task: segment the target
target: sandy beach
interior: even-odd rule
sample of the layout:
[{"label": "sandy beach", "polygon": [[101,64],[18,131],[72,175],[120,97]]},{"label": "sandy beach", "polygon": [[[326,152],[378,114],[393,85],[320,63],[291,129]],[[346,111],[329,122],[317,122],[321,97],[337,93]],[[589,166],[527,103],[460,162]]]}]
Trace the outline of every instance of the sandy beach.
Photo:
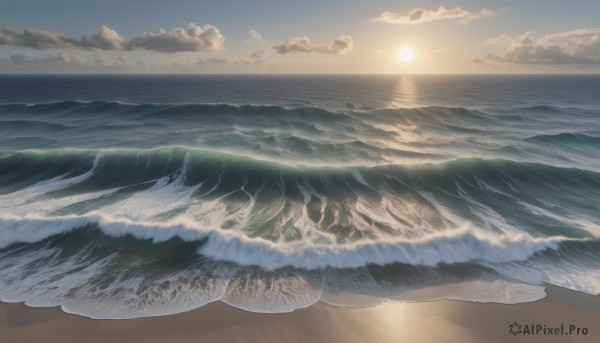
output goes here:
[{"label": "sandy beach", "polygon": [[[0,304],[0,335],[2,343],[49,342],[63,343],[76,342],[440,342],[600,342],[600,297],[587,295],[555,287],[547,287],[548,297],[537,302],[512,305],[473,303],[446,300],[422,303],[399,303],[387,302],[371,308],[338,308],[320,303],[291,313],[273,314],[250,313],[216,302],[195,310],[171,316],[122,320],[94,320],[61,312],[58,308],[30,308],[20,304]],[[548,328],[563,325],[566,332],[571,324],[587,330],[587,334],[557,335],[512,335],[509,331],[509,325],[514,322],[521,324],[523,330],[525,325],[544,325]]]}]

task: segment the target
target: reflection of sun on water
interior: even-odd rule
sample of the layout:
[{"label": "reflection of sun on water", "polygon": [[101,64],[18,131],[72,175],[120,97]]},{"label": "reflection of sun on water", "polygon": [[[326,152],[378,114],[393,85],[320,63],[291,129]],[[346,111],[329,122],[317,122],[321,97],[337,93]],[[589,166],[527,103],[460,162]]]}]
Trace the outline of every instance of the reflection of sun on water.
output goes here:
[{"label": "reflection of sun on water", "polygon": [[[376,141],[376,144],[387,149],[405,152],[428,153],[430,152],[414,146],[414,142],[421,142],[424,140],[423,133],[419,131],[417,127],[410,119],[410,108],[418,107],[419,90],[414,76],[406,75],[402,75],[397,78],[395,86],[389,96],[389,100],[386,106],[387,108],[402,109],[407,109],[396,112],[399,116],[407,115],[407,121],[387,122],[383,122],[373,126],[379,129],[386,132],[385,138]],[[383,157],[388,163],[403,164],[430,162],[422,157],[397,154],[383,155]]]},{"label": "reflection of sun on water", "polygon": [[413,77],[406,75],[399,77],[397,82],[393,93],[389,103],[387,107],[398,108],[408,108],[417,107],[418,90],[415,83]]}]

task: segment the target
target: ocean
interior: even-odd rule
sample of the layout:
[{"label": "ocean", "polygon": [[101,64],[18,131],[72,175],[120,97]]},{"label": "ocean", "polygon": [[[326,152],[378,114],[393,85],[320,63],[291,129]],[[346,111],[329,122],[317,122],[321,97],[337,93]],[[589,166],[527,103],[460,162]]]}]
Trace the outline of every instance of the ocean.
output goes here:
[{"label": "ocean", "polygon": [[426,301],[445,299],[512,304],[542,299],[546,283],[590,294],[600,294],[600,76],[553,75],[457,76],[430,75],[370,76],[266,76],[82,75],[14,76],[0,76],[0,300],[38,307],[61,306],[63,311],[93,318],[121,319],[174,314],[219,301],[244,310],[269,313],[288,312],[320,302],[345,307],[373,306],[385,301]]}]

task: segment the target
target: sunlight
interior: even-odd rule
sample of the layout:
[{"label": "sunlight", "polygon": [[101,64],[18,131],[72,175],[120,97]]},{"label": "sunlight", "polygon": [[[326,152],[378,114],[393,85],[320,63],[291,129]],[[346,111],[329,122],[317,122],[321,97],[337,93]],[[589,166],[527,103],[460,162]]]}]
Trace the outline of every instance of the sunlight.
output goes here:
[{"label": "sunlight", "polygon": [[407,63],[411,62],[414,59],[415,55],[414,51],[410,48],[406,47],[400,50],[398,54],[398,57],[402,62]]}]

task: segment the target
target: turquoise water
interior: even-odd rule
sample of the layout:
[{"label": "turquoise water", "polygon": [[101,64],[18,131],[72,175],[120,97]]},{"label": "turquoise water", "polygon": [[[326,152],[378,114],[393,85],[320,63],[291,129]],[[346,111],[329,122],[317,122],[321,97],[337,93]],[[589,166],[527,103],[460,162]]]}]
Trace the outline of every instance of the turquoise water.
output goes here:
[{"label": "turquoise water", "polygon": [[255,312],[287,312],[320,301],[338,306],[370,306],[385,301],[421,301],[444,299],[509,303],[531,301],[544,297],[544,282],[592,294],[600,294],[600,78],[587,76],[213,76],[1,76],[0,89],[0,300],[38,306],[61,306],[65,311],[95,318],[129,318],[177,313],[217,301]]}]

